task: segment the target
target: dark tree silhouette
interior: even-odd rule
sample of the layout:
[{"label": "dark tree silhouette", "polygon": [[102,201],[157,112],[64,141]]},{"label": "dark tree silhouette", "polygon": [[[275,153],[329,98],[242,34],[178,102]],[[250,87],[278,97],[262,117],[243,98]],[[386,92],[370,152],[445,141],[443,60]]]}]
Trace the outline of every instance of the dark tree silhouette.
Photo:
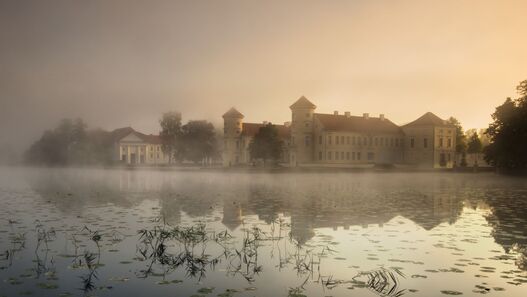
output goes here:
[{"label": "dark tree silhouette", "polygon": [[460,122],[455,118],[451,116],[448,120],[448,123],[455,126],[456,130],[456,145],[455,150],[456,148],[456,153],[462,157],[460,165],[461,166],[463,167],[466,166],[466,152],[467,146],[466,141],[466,137]]},{"label": "dark tree silhouette", "polygon": [[44,132],[40,139],[33,143],[25,155],[26,162],[39,165],[54,165],[91,164],[106,164],[111,162],[111,140],[107,132],[100,130],[87,130],[87,126],[82,119],[62,119],[55,129]]},{"label": "dark tree silhouette", "polygon": [[249,148],[250,155],[252,160],[262,159],[265,165],[267,160],[271,160],[276,162],[280,159],[282,151],[283,143],[280,139],[278,135],[278,131],[276,127],[270,123],[262,127],[261,127],[250,143]]},{"label": "dark tree silhouette", "polygon": [[475,155],[474,162],[473,166],[477,166],[478,159],[479,155],[482,151],[483,146],[481,141],[477,133],[475,131],[470,137],[468,141],[467,148],[467,153]]},{"label": "dark tree silhouette", "polygon": [[181,142],[179,138],[181,137],[182,130],[181,117],[181,113],[177,112],[167,112],[162,115],[162,117],[159,121],[161,128],[160,135],[162,142],[162,148],[163,152],[169,156],[169,163],[172,163],[172,159],[181,160],[182,158]]},{"label": "dark tree silhouette", "polygon": [[217,145],[214,128],[213,124],[207,121],[202,120],[198,121],[190,121],[186,124],[182,126],[182,138],[181,136],[183,151],[183,155],[186,160],[194,161],[194,163],[203,162],[209,159],[209,161],[217,155]]},{"label": "dark tree silhouette", "polygon": [[516,99],[507,98],[503,104],[497,107],[492,116],[494,121],[489,127],[485,133],[490,137],[491,143],[484,150],[486,161],[495,166],[502,172],[509,173],[527,173],[527,80],[521,82],[517,88],[520,97]]}]

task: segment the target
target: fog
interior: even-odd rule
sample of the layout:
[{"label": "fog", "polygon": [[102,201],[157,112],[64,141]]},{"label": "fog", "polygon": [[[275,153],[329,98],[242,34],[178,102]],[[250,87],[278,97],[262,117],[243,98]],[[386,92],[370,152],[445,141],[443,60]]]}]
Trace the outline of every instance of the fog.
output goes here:
[{"label": "fog", "polygon": [[429,110],[442,117],[455,116],[468,128],[486,126],[495,107],[508,96],[515,96],[514,89],[518,82],[525,78],[527,43],[523,37],[527,22],[523,15],[527,8],[526,1],[335,1],[327,2],[313,1],[173,1],[47,1],[1,0],[0,8],[0,146],[8,145],[23,150],[46,129],[54,127],[62,117],[83,117],[90,126],[108,129],[130,126],[145,133],[157,133],[160,114],[170,110],[181,110],[184,119],[207,119],[219,126],[223,112],[234,105],[247,116],[245,120],[259,122],[266,120],[279,123],[291,119],[288,106],[303,94],[314,102],[320,112],[351,110],[352,114],[383,113],[397,124],[409,122]]}]

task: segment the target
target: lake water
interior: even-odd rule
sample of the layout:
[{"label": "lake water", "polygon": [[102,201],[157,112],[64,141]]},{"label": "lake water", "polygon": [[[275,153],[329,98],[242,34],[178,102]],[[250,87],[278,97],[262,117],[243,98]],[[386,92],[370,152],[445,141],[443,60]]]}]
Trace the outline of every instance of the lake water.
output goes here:
[{"label": "lake water", "polygon": [[527,180],[486,174],[380,173],[361,174],[355,173],[281,173],[277,174],[220,172],[101,169],[42,169],[0,168],[0,296],[252,296],[437,296],[458,295],[527,296]]}]

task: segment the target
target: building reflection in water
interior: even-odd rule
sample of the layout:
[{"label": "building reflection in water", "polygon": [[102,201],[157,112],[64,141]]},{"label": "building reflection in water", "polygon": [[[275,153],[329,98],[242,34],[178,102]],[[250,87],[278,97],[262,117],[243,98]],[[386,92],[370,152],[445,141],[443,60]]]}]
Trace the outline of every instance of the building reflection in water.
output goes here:
[{"label": "building reflection in water", "polygon": [[60,211],[66,212],[109,203],[125,208],[138,204],[145,200],[159,201],[160,213],[169,224],[179,224],[183,215],[198,219],[221,214],[221,222],[230,230],[238,229],[247,215],[255,215],[264,222],[271,223],[281,215],[290,217],[292,236],[302,244],[314,237],[316,228],[347,228],[354,226],[382,225],[399,216],[409,219],[425,230],[431,230],[443,223],[453,224],[460,216],[464,207],[488,208],[487,221],[493,230],[492,237],[507,250],[515,244],[525,245],[527,241],[527,231],[524,227],[527,220],[527,187],[522,180],[514,180],[490,176],[443,174],[305,174],[243,174],[229,173],[141,171],[137,170],[54,170],[29,175],[28,180],[33,190],[47,201],[53,202]]}]

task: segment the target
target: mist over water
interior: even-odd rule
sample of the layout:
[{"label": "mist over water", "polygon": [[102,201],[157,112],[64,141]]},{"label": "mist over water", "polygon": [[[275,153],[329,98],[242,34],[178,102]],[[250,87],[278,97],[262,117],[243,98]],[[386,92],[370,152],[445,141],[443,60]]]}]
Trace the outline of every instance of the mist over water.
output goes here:
[{"label": "mist over water", "polygon": [[[1,168],[0,173],[0,255],[0,296],[121,296],[140,295],[165,296],[175,293],[179,296],[305,296],[439,296],[447,294],[474,296],[484,293],[499,296],[524,296],[527,279],[526,253],[527,185],[524,179],[489,175],[413,173],[339,174],[285,173],[281,174],[218,172],[198,170],[176,171],[106,169],[55,169]],[[375,287],[369,282],[380,271],[396,278]],[[161,233],[167,235],[162,245],[156,244]]]}]

